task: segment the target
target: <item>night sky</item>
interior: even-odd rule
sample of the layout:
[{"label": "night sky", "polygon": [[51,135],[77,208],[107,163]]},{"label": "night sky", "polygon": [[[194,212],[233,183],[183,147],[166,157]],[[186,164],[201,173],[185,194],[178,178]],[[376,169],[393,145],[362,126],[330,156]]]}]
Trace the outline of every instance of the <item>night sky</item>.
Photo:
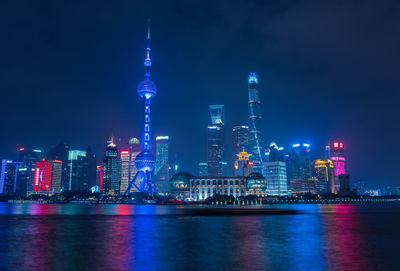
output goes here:
[{"label": "night sky", "polygon": [[293,143],[311,143],[312,158],[322,157],[327,141],[334,139],[343,140],[346,148],[347,168],[353,181],[361,180],[373,185],[400,185],[399,163],[400,143],[399,75],[400,51],[400,1],[361,1],[261,1],[129,1],[25,1],[11,0],[0,2],[0,88],[2,94],[0,100],[1,131],[0,136],[0,158],[16,159],[18,147],[22,144],[47,150],[62,140],[69,140],[73,149],[93,148],[99,159],[103,159],[106,140],[112,135],[126,142],[132,136],[140,137],[142,105],[135,89],[144,76],[145,39],[147,19],[151,17],[152,35],[152,80],[158,85],[158,93],[153,102],[153,135],[170,135],[170,161],[178,159],[181,169],[197,175],[197,163],[206,160],[206,127],[208,123],[208,104],[225,104],[227,128],[227,158],[231,158],[231,133],[233,125],[247,125],[248,115],[247,75],[251,71],[256,71],[259,75],[263,122],[262,131],[265,144],[273,140],[286,148]]}]

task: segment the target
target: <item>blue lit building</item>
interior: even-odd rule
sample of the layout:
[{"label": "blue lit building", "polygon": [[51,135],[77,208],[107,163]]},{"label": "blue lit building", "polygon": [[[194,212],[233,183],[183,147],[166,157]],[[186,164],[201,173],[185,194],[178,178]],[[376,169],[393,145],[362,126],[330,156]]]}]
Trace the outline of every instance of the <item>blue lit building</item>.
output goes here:
[{"label": "blue lit building", "polygon": [[155,166],[155,158],[151,151],[152,150],[151,137],[151,98],[155,96],[157,92],[156,84],[150,80],[150,70],[152,63],[150,56],[150,27],[148,27],[146,57],[144,62],[145,70],[145,79],[139,83],[137,90],[139,96],[143,99],[144,105],[143,123],[141,145],[141,153],[135,158],[135,166],[138,172],[130,183],[125,193],[129,193],[132,186],[136,186],[136,182],[137,178],[140,178],[140,187],[136,187],[139,191],[149,193],[152,195],[155,191],[151,176]]},{"label": "blue lit building", "polygon": [[21,169],[22,163],[20,162],[14,162],[10,160],[4,159],[0,161],[0,194],[5,194],[9,195],[16,194],[17,188],[17,183],[18,171],[20,167]]},{"label": "blue lit building", "polygon": [[118,151],[117,147],[114,143],[112,138],[108,145],[106,149],[105,158],[103,162],[104,166],[103,185],[103,190],[108,194],[113,194],[117,195],[120,193],[121,171],[121,160],[118,156]]},{"label": "blue lit building", "polygon": [[168,189],[169,174],[170,170],[168,146],[169,144],[169,136],[157,136],[156,139],[156,160],[154,172],[154,182],[156,189],[158,193],[167,193],[169,188]]},{"label": "blue lit building", "polygon": [[288,193],[288,185],[286,169],[286,163],[284,162],[279,161],[275,161],[273,162],[266,162],[264,163],[265,171],[265,177],[267,181],[267,190],[269,195],[276,195],[280,196],[287,195]]},{"label": "blue lit building", "polygon": [[301,178],[305,179],[309,179],[312,177],[311,166],[309,144],[293,144],[290,149],[289,153],[286,157],[287,166],[288,180]]},{"label": "blue lit building", "polygon": [[226,173],[226,162],[224,161],[225,155],[224,133],[225,127],[225,118],[224,105],[209,105],[210,113],[210,124],[207,131],[207,176],[211,177],[222,176]]},{"label": "blue lit building", "polygon": [[263,161],[263,156],[262,147],[260,125],[261,127],[261,112],[260,108],[261,102],[259,98],[258,83],[258,77],[255,72],[251,72],[248,78],[249,107],[249,142],[250,148],[249,153],[252,154],[251,158],[254,163],[254,172],[262,173]]},{"label": "blue lit building", "polygon": [[282,147],[278,147],[278,146],[275,142],[271,142],[270,144],[270,148],[266,150],[266,160],[269,162],[276,162],[278,161],[283,162],[285,161],[284,148]]}]

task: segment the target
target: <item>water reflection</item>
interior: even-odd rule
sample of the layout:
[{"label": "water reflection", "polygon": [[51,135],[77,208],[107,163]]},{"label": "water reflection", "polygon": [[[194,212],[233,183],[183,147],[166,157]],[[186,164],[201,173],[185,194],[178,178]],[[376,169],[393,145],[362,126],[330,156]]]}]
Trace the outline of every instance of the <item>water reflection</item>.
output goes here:
[{"label": "water reflection", "polygon": [[359,213],[355,212],[358,207],[356,206],[335,205],[330,207],[330,211],[336,214],[323,216],[323,221],[324,233],[323,237],[327,262],[331,270],[374,270],[374,262],[373,247],[368,242],[368,236],[364,232],[365,226],[363,216]]},{"label": "water reflection", "polygon": [[199,270],[390,270],[397,264],[396,257],[400,224],[399,207],[389,212],[371,212],[371,207],[335,205],[328,206],[302,205],[302,214],[297,215],[205,216],[180,216],[172,215],[180,212],[180,207],[171,206],[97,205],[0,204],[0,213],[21,215],[0,215],[0,270]]}]

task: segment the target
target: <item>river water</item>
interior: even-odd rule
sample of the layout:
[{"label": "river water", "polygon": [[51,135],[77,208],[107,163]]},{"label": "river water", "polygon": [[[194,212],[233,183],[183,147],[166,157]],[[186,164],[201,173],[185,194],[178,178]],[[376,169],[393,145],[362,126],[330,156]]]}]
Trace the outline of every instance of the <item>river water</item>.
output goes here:
[{"label": "river water", "polygon": [[55,204],[27,203],[0,203],[0,270],[339,270],[400,270],[400,204],[362,205],[303,205],[269,206],[268,207],[299,209],[299,214],[283,215],[203,216],[178,215],[181,206]]}]

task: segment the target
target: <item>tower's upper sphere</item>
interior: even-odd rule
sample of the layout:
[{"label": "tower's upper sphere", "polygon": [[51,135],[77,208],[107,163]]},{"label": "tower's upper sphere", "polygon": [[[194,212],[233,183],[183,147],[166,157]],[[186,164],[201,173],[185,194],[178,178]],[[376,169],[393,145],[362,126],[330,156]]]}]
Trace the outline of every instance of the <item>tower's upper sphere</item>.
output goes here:
[{"label": "tower's upper sphere", "polygon": [[139,139],[135,138],[132,138],[129,140],[129,144],[133,145],[140,144],[140,143]]},{"label": "tower's upper sphere", "polygon": [[148,80],[146,79],[139,83],[137,90],[138,93],[140,97],[143,97],[150,98],[156,95],[157,91],[157,89],[155,83],[150,80]]},{"label": "tower's upper sphere", "polygon": [[148,151],[144,151],[142,152],[136,156],[135,161],[135,167],[140,171],[151,171],[154,169],[155,163],[155,158],[153,154],[150,154],[152,153]]}]

